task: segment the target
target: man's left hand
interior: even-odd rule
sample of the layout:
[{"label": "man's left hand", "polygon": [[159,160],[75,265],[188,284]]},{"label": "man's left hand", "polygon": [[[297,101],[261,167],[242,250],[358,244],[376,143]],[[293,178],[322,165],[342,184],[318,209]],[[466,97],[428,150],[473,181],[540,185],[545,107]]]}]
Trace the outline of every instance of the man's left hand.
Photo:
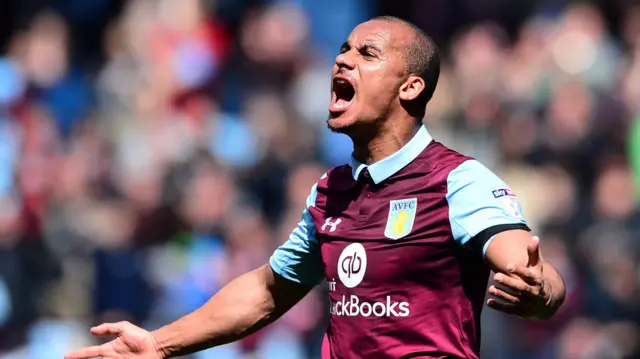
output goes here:
[{"label": "man's left hand", "polygon": [[495,274],[493,279],[498,284],[490,286],[488,292],[493,297],[487,300],[488,306],[496,310],[523,318],[544,320],[553,314],[553,297],[550,284],[545,279],[543,271],[543,262],[540,257],[539,238],[533,237],[532,242],[527,246],[528,262],[526,266],[510,264],[507,267],[508,274],[500,273]]}]

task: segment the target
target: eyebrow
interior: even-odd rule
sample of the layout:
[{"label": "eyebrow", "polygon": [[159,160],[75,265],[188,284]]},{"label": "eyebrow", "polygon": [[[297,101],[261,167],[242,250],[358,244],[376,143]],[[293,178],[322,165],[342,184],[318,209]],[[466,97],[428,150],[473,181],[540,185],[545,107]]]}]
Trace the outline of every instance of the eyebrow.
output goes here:
[{"label": "eyebrow", "polygon": [[364,44],[361,46],[366,49],[372,49],[378,52],[378,53],[382,53],[382,50],[376,45],[368,43]]},{"label": "eyebrow", "polygon": [[[365,43],[359,46],[360,48],[371,49],[377,51],[378,53],[382,53],[382,50],[377,45],[370,43]],[[346,41],[341,45],[340,49],[344,49],[346,47],[352,47],[352,45],[347,41]]]}]

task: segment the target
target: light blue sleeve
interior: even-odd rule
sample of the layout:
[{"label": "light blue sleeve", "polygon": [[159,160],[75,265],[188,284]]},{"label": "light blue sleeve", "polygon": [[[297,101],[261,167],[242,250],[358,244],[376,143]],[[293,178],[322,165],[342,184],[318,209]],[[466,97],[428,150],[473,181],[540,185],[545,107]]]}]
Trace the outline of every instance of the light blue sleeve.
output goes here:
[{"label": "light blue sleeve", "polygon": [[[449,173],[447,184],[447,193],[446,197],[449,205],[449,214],[453,235],[456,241],[462,245],[470,245],[469,241],[485,230],[499,225],[519,225],[527,229],[520,201],[510,188],[490,170],[475,160],[468,160]],[[481,245],[483,256],[494,235]]]},{"label": "light blue sleeve", "polygon": [[274,252],[270,259],[270,264],[274,271],[281,276],[293,282],[314,286],[318,284],[324,277],[324,270],[319,243],[316,238],[316,230],[314,222],[309,210],[310,207],[314,206],[317,193],[317,184],[313,186],[310,194],[307,199],[307,205],[302,214],[301,219],[297,226],[290,235],[288,240],[278,248]]}]

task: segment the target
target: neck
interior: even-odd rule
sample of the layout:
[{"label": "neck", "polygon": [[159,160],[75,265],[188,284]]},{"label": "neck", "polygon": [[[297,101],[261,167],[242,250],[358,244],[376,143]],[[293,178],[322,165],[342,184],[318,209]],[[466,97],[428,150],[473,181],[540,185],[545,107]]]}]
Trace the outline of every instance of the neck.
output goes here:
[{"label": "neck", "polygon": [[[384,123],[389,124],[380,128],[375,135],[371,139],[360,141],[353,139],[354,149],[353,153],[356,160],[364,164],[369,165],[384,159],[399,151],[403,147],[414,137],[420,127],[413,122],[411,126],[400,125],[399,121],[394,125],[389,125],[395,122],[393,120],[389,120]],[[409,123],[408,121],[403,123]]]}]

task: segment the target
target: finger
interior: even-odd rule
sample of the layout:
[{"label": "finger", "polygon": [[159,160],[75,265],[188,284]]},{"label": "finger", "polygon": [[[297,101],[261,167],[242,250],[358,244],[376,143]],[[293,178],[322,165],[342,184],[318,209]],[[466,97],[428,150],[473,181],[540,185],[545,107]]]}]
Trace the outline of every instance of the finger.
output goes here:
[{"label": "finger", "polygon": [[90,347],[86,347],[69,353],[65,355],[64,359],[86,359],[104,356],[106,354],[103,346],[92,346]]},{"label": "finger", "polygon": [[527,283],[531,285],[539,285],[541,281],[541,274],[538,268],[534,268],[522,266],[509,265],[508,270],[510,274],[514,274],[521,279]]},{"label": "finger", "polygon": [[515,295],[507,291],[502,289],[495,286],[491,286],[488,291],[491,295],[504,302],[509,303],[516,304],[520,302],[520,299]]},{"label": "finger", "polygon": [[487,301],[488,306],[493,309],[510,315],[520,316],[520,317],[524,316],[524,311],[521,306],[515,304],[505,303],[492,298]]},{"label": "finger", "polygon": [[121,334],[124,330],[125,324],[124,322],[119,322],[117,323],[105,323],[95,327],[91,328],[91,333],[96,336],[117,336]]},{"label": "finger", "polygon": [[528,267],[533,267],[537,266],[540,262],[540,251],[539,244],[540,246],[540,241],[539,237],[535,236],[532,239],[531,243],[527,246],[527,250],[529,259]]},{"label": "finger", "polygon": [[494,276],[494,281],[498,283],[504,287],[508,291],[517,295],[522,295],[522,293],[529,292],[531,288],[526,282],[519,278],[510,277],[501,273],[499,273]]}]

